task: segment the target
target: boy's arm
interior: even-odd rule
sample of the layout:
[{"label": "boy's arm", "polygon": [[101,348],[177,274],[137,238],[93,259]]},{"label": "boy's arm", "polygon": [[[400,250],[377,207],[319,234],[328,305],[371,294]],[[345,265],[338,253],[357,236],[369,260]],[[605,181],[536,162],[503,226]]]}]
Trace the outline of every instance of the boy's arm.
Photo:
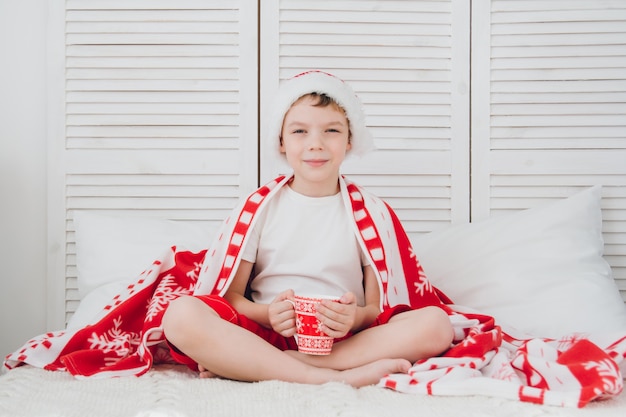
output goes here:
[{"label": "boy's arm", "polygon": [[355,321],[352,327],[352,331],[356,332],[365,328],[372,324],[376,318],[380,313],[380,292],[377,280],[373,269],[369,265],[364,268],[364,280],[363,278],[365,297],[365,305],[361,307],[357,307]]},{"label": "boy's arm", "polygon": [[322,331],[331,336],[337,338],[343,337],[349,332],[357,332],[371,325],[380,313],[379,304],[379,290],[377,280],[374,272],[372,268],[368,266],[364,268],[364,277],[363,281],[365,293],[365,306],[357,306],[357,300],[355,294],[351,292],[344,293],[338,303],[328,300],[323,300],[318,310]]},{"label": "boy's arm", "polygon": [[233,280],[224,296],[224,297],[235,309],[239,313],[244,315],[262,325],[267,327],[271,327],[269,322],[268,309],[268,305],[255,303],[245,297],[245,293],[254,264],[245,260],[241,260],[240,264]]}]

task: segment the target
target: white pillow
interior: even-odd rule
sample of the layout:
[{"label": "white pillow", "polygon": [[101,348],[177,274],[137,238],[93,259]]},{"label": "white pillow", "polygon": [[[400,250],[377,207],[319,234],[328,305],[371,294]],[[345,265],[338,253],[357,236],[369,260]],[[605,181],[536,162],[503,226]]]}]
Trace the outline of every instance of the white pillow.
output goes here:
[{"label": "white pillow", "polygon": [[93,319],[101,313],[104,308],[111,303],[114,297],[121,293],[127,287],[128,283],[121,281],[116,281],[102,285],[85,295],[81,300],[78,307],[69,320],[67,324],[67,328],[81,328],[92,323]]},{"label": "white pillow", "polygon": [[79,295],[81,299],[95,289],[106,284],[117,282],[129,283],[134,282],[141,273],[172,246],[180,247],[195,252],[207,248],[210,243],[211,231],[207,223],[200,224],[193,222],[107,215],[94,213],[87,211],[74,211],[74,220],[76,243],[76,264]]},{"label": "white pillow", "polygon": [[613,280],[610,267],[603,257],[602,219],[600,204],[601,186],[595,186],[572,196],[544,206],[504,215],[478,222],[455,226],[414,239],[414,250],[431,282],[449,296],[455,304],[473,308],[495,317],[496,321],[538,337],[560,337],[573,332],[596,334],[626,330],[626,307]]}]

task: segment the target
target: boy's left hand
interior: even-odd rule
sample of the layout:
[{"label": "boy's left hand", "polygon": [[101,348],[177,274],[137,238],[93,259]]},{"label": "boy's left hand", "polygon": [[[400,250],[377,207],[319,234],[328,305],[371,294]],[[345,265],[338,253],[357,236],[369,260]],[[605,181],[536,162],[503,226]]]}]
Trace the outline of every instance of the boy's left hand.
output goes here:
[{"label": "boy's left hand", "polygon": [[355,323],[357,310],[357,302],[356,297],[352,292],[347,292],[340,298],[339,302],[328,300],[323,300],[317,310],[317,317],[321,324],[320,330],[333,338],[339,338],[343,337],[351,331]]}]

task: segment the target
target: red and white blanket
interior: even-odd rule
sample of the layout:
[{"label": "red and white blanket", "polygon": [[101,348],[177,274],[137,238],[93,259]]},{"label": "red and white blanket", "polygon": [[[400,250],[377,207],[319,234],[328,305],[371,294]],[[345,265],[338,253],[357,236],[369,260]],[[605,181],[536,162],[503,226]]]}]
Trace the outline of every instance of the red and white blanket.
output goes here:
[{"label": "red and white blanket", "polygon": [[[439,305],[448,313],[455,329],[453,345],[443,355],[416,362],[408,374],[394,374],[381,379],[379,386],[403,392],[433,395],[486,395],[542,404],[582,407],[591,401],[618,395],[624,387],[619,365],[626,357],[626,334],[593,341],[577,335],[566,335],[560,340],[530,339],[501,330],[492,317],[463,310],[430,284],[412,250],[408,237],[392,209],[384,202],[342,177],[341,190],[346,208],[354,222],[356,237],[374,268],[382,288],[381,309],[403,303],[418,308],[429,305]],[[163,313],[170,301],[183,294],[224,294],[239,264],[248,234],[266,203],[290,178],[280,177],[249,195],[224,223],[213,244],[208,250],[197,253],[179,250],[175,247],[141,274],[135,282],[118,295],[85,327],[43,334],[29,341],[20,349],[6,357],[4,365],[9,369],[25,364],[52,370],[67,371],[79,378],[97,378],[144,374],[156,363],[170,361],[161,326]]]}]

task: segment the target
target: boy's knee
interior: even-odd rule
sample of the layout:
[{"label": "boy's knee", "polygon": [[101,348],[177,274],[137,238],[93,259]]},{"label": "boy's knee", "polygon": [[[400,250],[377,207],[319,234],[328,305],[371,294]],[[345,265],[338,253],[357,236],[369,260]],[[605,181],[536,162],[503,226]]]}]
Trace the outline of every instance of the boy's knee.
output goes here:
[{"label": "boy's knee", "polygon": [[454,337],[454,329],[451,322],[449,315],[443,309],[437,308],[439,311],[439,319],[442,327],[441,329],[442,337],[442,341],[443,345],[446,350],[450,347],[453,341]]},{"label": "boy's knee", "polygon": [[448,314],[440,308],[432,306],[434,307],[426,307],[428,316],[426,322],[429,323],[429,332],[432,338],[433,342],[440,346],[443,351],[450,347],[454,337],[454,331]]},{"label": "boy's knee", "polygon": [[183,343],[189,338],[193,339],[197,332],[211,327],[209,321],[213,319],[220,319],[220,317],[214,309],[210,307],[203,301],[193,296],[180,296],[170,302],[164,313],[162,320],[162,328],[167,339],[171,342],[176,342]]},{"label": "boy's knee", "polygon": [[186,296],[182,296],[170,301],[164,313],[162,320],[162,327],[166,337],[171,341],[175,338],[180,331],[184,330],[185,325],[189,322],[190,317],[194,317],[191,314],[191,297]]}]

